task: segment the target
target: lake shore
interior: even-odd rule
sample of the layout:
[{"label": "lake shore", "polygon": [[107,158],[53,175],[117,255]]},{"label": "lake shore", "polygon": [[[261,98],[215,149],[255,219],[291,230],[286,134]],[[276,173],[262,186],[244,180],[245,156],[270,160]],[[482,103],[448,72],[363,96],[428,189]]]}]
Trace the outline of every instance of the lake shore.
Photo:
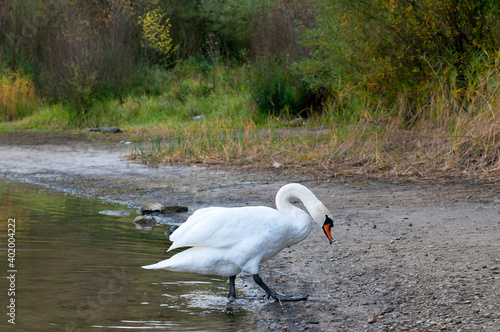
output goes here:
[{"label": "lake shore", "polygon": [[[415,183],[399,184],[343,179],[328,179],[306,174],[287,174],[286,170],[278,169],[274,172],[242,171],[236,168],[216,167],[162,166],[152,168],[126,159],[131,150],[127,145],[109,142],[99,145],[76,141],[67,144],[41,144],[37,145],[3,144],[0,148],[0,174],[10,179],[46,185],[66,192],[115,201],[136,207],[145,202],[158,202],[169,205],[187,205],[190,213],[199,208],[209,206],[235,206],[258,205],[274,206],[274,197],[279,187],[290,182],[299,182],[309,187],[336,217],[333,233],[334,244],[330,245],[320,229],[313,229],[305,241],[282,252],[261,266],[261,276],[277,291],[288,295],[309,294],[308,301],[288,303],[266,302],[254,307],[256,330],[282,331],[374,330],[468,330],[495,331],[500,324],[500,261],[498,255],[500,251],[500,187],[494,183]],[[256,288],[244,278],[239,284]]]}]

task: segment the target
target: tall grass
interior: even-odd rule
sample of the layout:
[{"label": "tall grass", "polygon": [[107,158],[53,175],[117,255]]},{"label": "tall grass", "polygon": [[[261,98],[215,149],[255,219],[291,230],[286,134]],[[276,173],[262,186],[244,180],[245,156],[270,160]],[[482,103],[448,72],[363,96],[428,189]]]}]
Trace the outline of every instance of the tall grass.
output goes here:
[{"label": "tall grass", "polygon": [[325,135],[326,128],[317,133],[306,128],[300,128],[292,132],[276,127],[276,122],[270,121],[264,125],[257,125],[250,117],[240,121],[240,126],[235,127],[231,122],[223,120],[209,121],[203,121],[199,123],[182,126],[165,130],[163,138],[139,145],[133,148],[132,154],[149,164],[166,163],[211,164],[250,165],[266,166],[274,163],[287,164],[309,160],[315,156],[319,156],[319,152],[312,149],[312,145],[323,146],[331,140],[331,135]]},{"label": "tall grass", "polygon": [[257,125],[249,119],[243,120],[240,128],[223,121],[204,122],[176,127],[162,130],[163,137],[135,146],[131,152],[133,157],[155,167],[160,163],[174,164],[209,164],[246,166],[261,169],[279,168],[291,172],[306,172],[328,176],[339,176],[362,175],[375,177],[400,178],[430,178],[441,177],[466,178],[470,176],[496,174],[500,173],[500,119],[481,115],[469,116],[462,114],[449,118],[446,127],[428,127],[423,121],[417,125],[426,127],[404,130],[399,123],[402,119],[395,118],[376,126],[372,118],[365,118],[356,123],[340,124],[332,122],[328,125],[318,126],[313,123],[300,128],[279,127],[274,120],[264,125]]},{"label": "tall grass", "polygon": [[79,112],[78,119],[74,119],[75,113],[72,105],[60,104],[50,104],[45,106],[37,113],[27,117],[21,121],[22,125],[29,128],[55,128],[59,129],[64,126],[72,128],[84,128],[114,126],[123,127],[134,131],[136,127],[176,126],[183,121],[191,122],[195,116],[203,115],[207,119],[225,118],[235,123],[239,122],[241,118],[252,117],[259,118],[259,114],[254,112],[246,85],[246,67],[239,67],[223,66],[214,69],[210,68],[203,71],[194,70],[191,60],[180,64],[173,70],[169,71],[160,68],[146,70],[143,75],[148,76],[143,86],[137,87],[137,91],[132,91],[128,96],[121,98],[95,99],[87,109],[84,116]]},{"label": "tall grass", "polygon": [[12,121],[23,117],[32,113],[36,109],[38,108],[38,102],[35,96],[35,90],[33,85],[29,79],[17,73],[0,75],[0,119],[6,122]]}]

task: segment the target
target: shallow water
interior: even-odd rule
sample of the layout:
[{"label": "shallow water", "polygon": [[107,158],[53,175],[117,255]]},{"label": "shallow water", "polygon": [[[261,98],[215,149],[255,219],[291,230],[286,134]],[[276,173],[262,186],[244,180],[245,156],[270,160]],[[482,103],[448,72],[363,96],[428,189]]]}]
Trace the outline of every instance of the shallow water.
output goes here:
[{"label": "shallow water", "polygon": [[[223,278],[141,269],[140,265],[147,265],[169,257],[172,253],[166,253],[169,243],[164,233],[166,227],[157,227],[151,231],[137,230],[132,221],[138,212],[125,206],[78,197],[62,193],[40,186],[0,179],[0,222],[1,242],[0,269],[2,277],[0,281],[1,304],[0,329],[12,327],[14,331],[109,331],[125,329],[131,330],[180,331],[249,331],[253,330],[248,314],[245,310],[227,302],[227,280]],[[16,255],[13,268],[8,266],[7,244],[8,220],[14,218],[16,227],[15,242]],[[15,326],[8,322],[7,307],[11,298],[15,299]],[[15,273],[15,295],[4,296],[11,285],[7,277]],[[130,216],[114,216],[100,211],[126,211]]]}]

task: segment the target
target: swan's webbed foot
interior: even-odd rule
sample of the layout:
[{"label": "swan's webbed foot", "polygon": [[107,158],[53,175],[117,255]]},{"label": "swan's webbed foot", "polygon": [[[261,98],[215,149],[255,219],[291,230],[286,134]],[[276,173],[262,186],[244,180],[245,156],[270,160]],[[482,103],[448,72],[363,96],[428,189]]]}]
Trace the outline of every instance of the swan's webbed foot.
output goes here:
[{"label": "swan's webbed foot", "polygon": [[269,288],[262,280],[258,274],[254,274],[256,275],[253,275],[254,280],[266,293],[268,297],[269,298],[273,298],[280,301],[297,301],[306,300],[308,297],[308,295],[300,296],[284,296],[277,293]]},{"label": "swan's webbed foot", "polygon": [[[296,301],[307,300],[308,295],[300,296],[287,296],[281,295],[270,289],[262,280],[258,274],[253,275],[254,280],[266,293],[267,298],[273,298],[279,301]],[[229,279],[229,290],[228,299],[230,303],[240,298],[236,296],[236,291],[235,282],[236,276],[230,276]],[[242,299],[258,299],[258,297],[254,298],[243,297]]]}]

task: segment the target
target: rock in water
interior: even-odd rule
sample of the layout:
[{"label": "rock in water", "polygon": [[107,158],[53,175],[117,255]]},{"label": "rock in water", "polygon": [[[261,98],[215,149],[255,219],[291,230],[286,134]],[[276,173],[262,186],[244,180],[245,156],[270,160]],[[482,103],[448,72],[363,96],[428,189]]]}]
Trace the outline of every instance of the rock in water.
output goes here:
[{"label": "rock in water", "polygon": [[105,215],[120,217],[129,216],[130,214],[130,213],[126,211],[122,211],[104,210],[106,211],[101,211],[98,213]]},{"label": "rock in water", "polygon": [[175,206],[164,206],[162,210],[161,209],[161,213],[165,214],[174,213],[179,213],[188,212],[188,207],[184,206],[179,206],[173,205]]},{"label": "rock in water", "polygon": [[141,208],[141,212],[144,213],[161,212],[164,208],[164,206],[162,204],[158,203],[146,203],[146,202],[142,204]]},{"label": "rock in water", "polygon": [[146,202],[142,204],[141,208],[141,212],[144,214],[148,214],[152,213],[157,212],[164,214],[180,213],[187,212],[188,212],[188,207],[184,206],[179,206],[175,205],[169,206],[164,206],[163,204],[159,203],[148,203]]}]

